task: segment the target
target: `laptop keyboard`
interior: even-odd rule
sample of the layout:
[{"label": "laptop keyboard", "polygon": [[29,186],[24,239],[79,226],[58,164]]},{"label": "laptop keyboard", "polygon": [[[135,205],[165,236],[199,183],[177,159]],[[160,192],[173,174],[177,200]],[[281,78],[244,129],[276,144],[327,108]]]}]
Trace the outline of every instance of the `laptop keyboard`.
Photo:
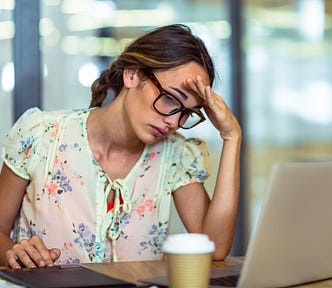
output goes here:
[{"label": "laptop keyboard", "polygon": [[232,287],[236,287],[239,277],[239,275],[231,275],[229,276],[224,276],[216,278],[212,278],[209,283],[210,285],[219,286]]}]

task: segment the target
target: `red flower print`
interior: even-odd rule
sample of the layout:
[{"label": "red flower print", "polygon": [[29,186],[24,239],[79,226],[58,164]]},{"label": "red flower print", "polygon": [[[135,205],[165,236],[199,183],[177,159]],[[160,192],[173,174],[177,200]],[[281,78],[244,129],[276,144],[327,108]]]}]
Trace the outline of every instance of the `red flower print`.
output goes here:
[{"label": "red flower print", "polygon": [[137,214],[139,214],[139,215],[144,213],[145,211],[145,205],[143,205],[139,206],[136,210]]}]

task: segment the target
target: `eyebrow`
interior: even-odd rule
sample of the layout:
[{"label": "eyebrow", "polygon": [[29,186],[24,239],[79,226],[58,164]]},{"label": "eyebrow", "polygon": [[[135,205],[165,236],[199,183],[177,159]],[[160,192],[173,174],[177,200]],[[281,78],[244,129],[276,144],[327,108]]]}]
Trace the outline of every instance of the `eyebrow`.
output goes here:
[{"label": "eyebrow", "polygon": [[180,94],[183,99],[186,100],[188,99],[188,95],[185,93],[180,89],[176,87],[170,86],[170,88]]},{"label": "eyebrow", "polygon": [[[170,86],[171,89],[174,90],[179,93],[184,100],[187,100],[188,99],[188,95],[180,89],[176,87]],[[192,108],[190,109],[200,109],[204,106],[200,105],[197,105]]]}]

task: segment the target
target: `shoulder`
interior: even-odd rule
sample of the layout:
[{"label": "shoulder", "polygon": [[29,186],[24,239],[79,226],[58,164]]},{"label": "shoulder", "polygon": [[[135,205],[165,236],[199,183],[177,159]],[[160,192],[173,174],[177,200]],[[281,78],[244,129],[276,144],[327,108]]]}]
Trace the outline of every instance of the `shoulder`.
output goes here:
[{"label": "shoulder", "polygon": [[205,141],[199,138],[191,137],[185,137],[179,133],[175,133],[166,137],[165,138],[165,152],[169,169],[168,172],[167,178],[171,186],[171,190],[174,191],[178,188],[187,184],[198,182],[203,183],[210,173],[211,169],[211,158]]},{"label": "shoulder", "polygon": [[174,132],[174,133],[167,135],[164,139],[164,143],[167,145],[172,145],[183,144],[183,143],[186,139],[187,138],[178,132]]},{"label": "shoulder", "polygon": [[74,110],[52,111],[50,112],[42,111],[38,108],[32,108],[24,112],[20,118],[16,121],[14,125],[9,131],[2,147],[2,159],[15,173],[25,179],[29,179],[33,172],[35,165],[40,158],[46,158],[45,154],[42,153],[40,147],[50,147],[51,143],[55,143],[54,138],[61,133],[60,132],[63,120],[72,118],[77,119],[85,115],[84,111],[89,111],[87,110]]},{"label": "shoulder", "polygon": [[186,137],[180,133],[179,132],[175,132],[175,133],[168,135],[164,139],[164,143],[165,145],[182,147],[201,147],[204,149],[206,149],[207,143],[203,139],[196,137]]},{"label": "shoulder", "polygon": [[90,113],[92,109],[76,109],[74,110],[61,110],[47,111],[43,111],[39,112],[41,113],[40,115],[42,119],[48,121],[53,121],[51,120],[57,121],[69,119],[80,119],[85,117]]},{"label": "shoulder", "polygon": [[38,108],[31,108],[24,113],[18,120],[15,124],[24,130],[28,130],[32,129],[36,130],[35,128],[40,127],[41,133],[46,132],[50,129],[55,128],[53,129],[58,129],[64,123],[71,120],[74,121],[84,121],[92,109],[63,110],[46,111],[44,109],[43,111]]},{"label": "shoulder", "polygon": [[32,119],[41,118],[50,119],[54,118],[55,119],[59,119],[69,117],[80,117],[80,116],[90,112],[93,109],[88,109],[58,110],[49,111],[45,110],[41,110],[41,109],[37,107],[33,107],[28,109],[20,116],[18,120],[23,119]]},{"label": "shoulder", "polygon": [[38,108],[34,107],[29,109],[24,112],[21,116],[15,123],[8,133],[5,143],[7,146],[15,142],[21,143],[22,141],[24,142],[31,143],[29,142],[37,143],[43,135],[51,134],[53,135],[55,130],[56,132],[62,120],[73,117],[74,118],[78,118],[83,116],[78,116],[84,112],[81,111],[88,111],[86,110],[74,110],[52,111],[43,111]]}]

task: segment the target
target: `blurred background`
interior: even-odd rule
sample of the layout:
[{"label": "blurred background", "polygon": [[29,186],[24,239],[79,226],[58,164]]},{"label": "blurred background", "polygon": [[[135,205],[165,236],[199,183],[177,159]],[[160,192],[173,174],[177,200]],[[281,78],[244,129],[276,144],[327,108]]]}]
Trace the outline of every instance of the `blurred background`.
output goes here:
[{"label": "blurred background", "polygon": [[[89,106],[90,96],[90,85],[131,40],[155,27],[173,23],[183,23],[191,27],[195,34],[204,40],[214,60],[218,75],[214,89],[223,97],[240,120],[244,136],[242,156],[241,203],[233,254],[243,255],[256,221],[265,192],[272,166],[278,162],[291,161],[332,160],[332,0],[143,0],[0,0],[0,143],[2,144],[7,132],[22,112],[33,105],[47,110],[82,108]],[[214,162],[214,171],[217,167],[222,143],[213,127],[207,121],[193,130],[180,132],[190,136],[198,136],[207,140]],[[171,233],[184,230],[174,210],[171,226]],[[213,172],[207,184],[208,191],[212,194],[215,177]]]}]

